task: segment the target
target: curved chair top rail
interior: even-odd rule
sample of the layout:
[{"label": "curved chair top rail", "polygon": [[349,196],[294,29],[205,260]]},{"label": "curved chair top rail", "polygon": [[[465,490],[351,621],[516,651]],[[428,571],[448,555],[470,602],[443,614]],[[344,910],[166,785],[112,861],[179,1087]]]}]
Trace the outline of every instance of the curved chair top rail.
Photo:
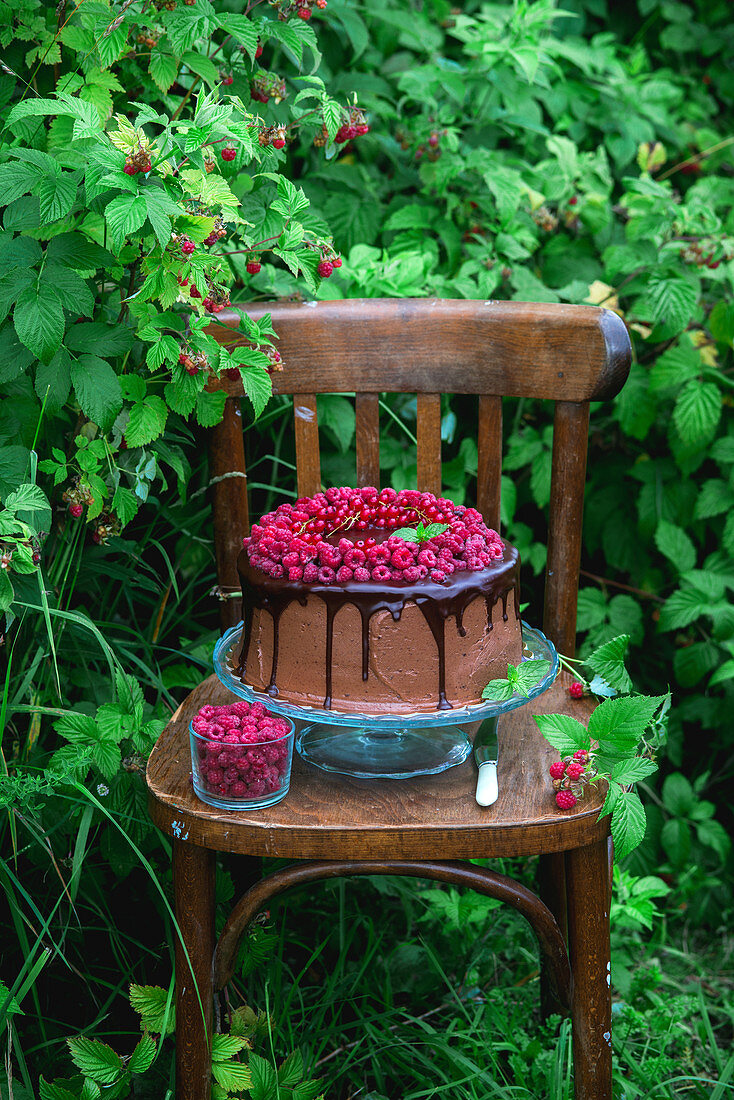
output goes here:
[{"label": "curved chair top rail", "polygon": [[[608,399],[618,394],[628,374],[631,358],[630,340],[624,323],[615,312],[591,306],[519,302],[431,299],[352,299],[335,301],[270,303],[246,303],[240,308],[256,321],[270,313],[285,369],[272,375],[275,393],[395,392],[432,393],[442,392],[510,396],[577,402]],[[239,314],[229,310],[220,312],[208,330],[221,344],[230,346],[249,342],[238,332]],[[230,396],[242,396],[241,382],[224,378],[211,382],[211,388],[225,389]]]}]

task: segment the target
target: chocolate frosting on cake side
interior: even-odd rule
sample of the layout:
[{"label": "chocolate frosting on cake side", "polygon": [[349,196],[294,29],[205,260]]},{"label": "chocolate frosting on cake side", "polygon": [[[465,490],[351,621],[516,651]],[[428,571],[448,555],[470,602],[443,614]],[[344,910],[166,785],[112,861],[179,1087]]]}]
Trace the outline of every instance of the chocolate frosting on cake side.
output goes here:
[{"label": "chocolate frosting on cake side", "polygon": [[[451,709],[452,705],[478,701],[488,679],[506,676],[508,662],[519,663],[522,646],[519,618],[519,555],[515,548],[506,543],[503,556],[480,571],[458,571],[443,582],[348,582],[340,586],[273,578],[250,565],[244,549],[237,560],[243,592],[244,641],[239,666],[244,683],[295,704],[357,712],[364,710],[374,712]],[[454,629],[447,628],[447,619],[454,619]]]}]

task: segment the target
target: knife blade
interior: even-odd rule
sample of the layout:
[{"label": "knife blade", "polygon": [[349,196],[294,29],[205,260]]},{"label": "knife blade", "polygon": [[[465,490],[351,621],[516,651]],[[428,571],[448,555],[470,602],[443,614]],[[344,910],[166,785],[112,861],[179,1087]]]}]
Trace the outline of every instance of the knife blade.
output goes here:
[{"label": "knife blade", "polygon": [[498,756],[497,717],[488,717],[481,724],[474,739],[474,758],[478,768],[476,795],[476,802],[482,806],[488,806],[494,803],[498,796],[497,771]]}]

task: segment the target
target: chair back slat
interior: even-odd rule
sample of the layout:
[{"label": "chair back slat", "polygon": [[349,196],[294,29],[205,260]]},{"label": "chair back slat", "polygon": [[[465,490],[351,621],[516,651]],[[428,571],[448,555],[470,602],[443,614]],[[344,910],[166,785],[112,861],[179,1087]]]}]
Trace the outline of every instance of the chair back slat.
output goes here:
[{"label": "chair back slat", "polygon": [[544,630],[562,654],[573,658],[575,649],[578,586],[581,552],[583,504],[589,423],[589,403],[557,402],[555,407],[551,480],[551,491],[544,606]]},{"label": "chair back slat", "polygon": [[372,486],[380,489],[379,454],[379,395],[375,393],[357,393],[355,402],[356,422],[356,463],[358,487]]},{"label": "chair back slat", "polygon": [[477,507],[490,528],[499,531],[500,525],[500,506],[502,443],[502,398],[497,396],[480,395],[478,417],[478,462]]},{"label": "chair back slat", "polygon": [[320,460],[316,395],[299,393],[294,395],[294,413],[297,479],[297,488],[299,497],[313,496],[321,490]]},{"label": "chair back slat", "polygon": [[442,482],[441,459],[441,397],[439,393],[418,393],[417,398],[417,488],[422,491],[428,491],[440,497]]},{"label": "chair back slat", "polygon": [[[212,429],[209,442],[210,460],[210,479],[213,515],[213,532],[218,584],[226,597],[228,590],[239,590],[239,580],[236,566],[237,558],[242,547],[242,539],[250,530],[242,418],[239,399],[228,398],[225,404],[223,420]],[[241,617],[241,600],[225,597],[220,604],[220,617],[223,630],[236,624]]]}]

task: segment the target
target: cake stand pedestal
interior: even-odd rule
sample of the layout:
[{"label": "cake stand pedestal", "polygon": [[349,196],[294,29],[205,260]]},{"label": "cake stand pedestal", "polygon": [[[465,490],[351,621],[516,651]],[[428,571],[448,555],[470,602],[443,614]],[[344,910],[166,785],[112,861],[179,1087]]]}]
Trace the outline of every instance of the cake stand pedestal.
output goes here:
[{"label": "cake stand pedestal", "polygon": [[256,691],[241,680],[236,668],[242,643],[242,623],[226,632],[216,645],[214,653],[214,669],[221,683],[234,694],[250,702],[259,702],[273,712],[297,721],[296,749],[303,759],[324,770],[369,779],[383,778],[401,779],[441,772],[464,761],[473,749],[466,727],[488,718],[495,718],[524,705],[547,690],[555,680],[559,667],[558,656],[554,647],[541,631],[522,622],[523,660],[542,659],[550,662],[550,670],[525,696],[516,694],[501,702],[483,701],[452,709],[400,714],[350,713],[292,704],[278,697]]}]

